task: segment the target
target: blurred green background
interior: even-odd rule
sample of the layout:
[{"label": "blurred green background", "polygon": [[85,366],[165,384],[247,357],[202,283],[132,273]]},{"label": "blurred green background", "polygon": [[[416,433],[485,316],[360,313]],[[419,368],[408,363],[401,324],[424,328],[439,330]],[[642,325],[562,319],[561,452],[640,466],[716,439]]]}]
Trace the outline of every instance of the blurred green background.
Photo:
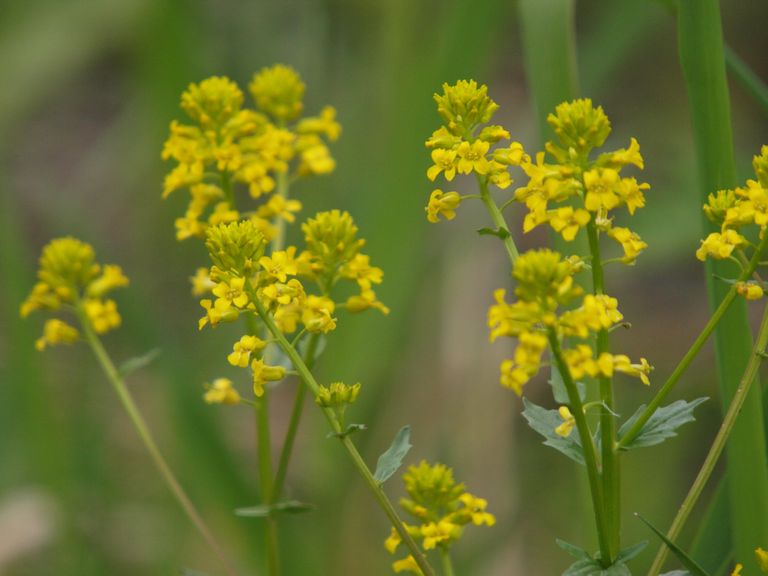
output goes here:
[{"label": "blurred green background", "polygon": [[[406,461],[439,460],[450,465],[473,493],[488,498],[498,526],[469,530],[455,552],[458,574],[559,574],[570,561],[553,543],[556,536],[581,546],[594,546],[593,527],[582,470],[541,444],[520,418],[521,401],[497,384],[499,360],[510,352],[509,343],[488,344],[485,316],[493,289],[509,283],[508,265],[500,244],[472,231],[488,224],[481,206],[463,205],[455,222],[429,226],[422,209],[432,188],[424,175],[430,158],[422,143],[440,123],[431,97],[442,82],[471,77],[488,84],[501,109],[497,117],[530,151],[539,146],[536,113],[528,95],[517,4],[506,1],[326,0],[322,1],[40,0],[3,4],[0,21],[0,567],[0,574],[69,576],[178,573],[180,567],[215,575],[218,567],[156,473],[86,346],[36,353],[33,347],[42,319],[19,320],[18,306],[32,285],[39,249],[51,238],[69,233],[93,244],[101,261],[121,264],[133,283],[117,297],[125,325],[105,340],[117,362],[158,347],[163,354],[129,381],[169,461],[246,574],[263,574],[261,521],[233,516],[234,508],[259,503],[252,412],[203,405],[202,382],[231,373],[224,360],[237,331],[233,326],[197,333],[199,306],[189,294],[188,276],[205,260],[200,243],[174,241],[173,219],[184,210],[182,196],[159,200],[164,167],[159,152],[185,86],[211,75],[228,75],[244,86],[258,69],[279,61],[297,67],[307,83],[307,113],[333,103],[345,131],[332,150],[339,165],[334,175],[295,187],[307,214],[336,206],[350,211],[358,223],[374,263],[385,269],[385,283],[377,292],[393,313],[344,317],[317,369],[322,380],[362,381],[364,389],[352,419],[370,426],[357,440],[371,466],[401,425],[412,425],[414,446]],[[655,364],[655,382],[665,379],[707,318],[703,268],[693,255],[701,235],[698,194],[686,98],[677,60],[674,19],[659,2],[585,0],[576,5],[579,93],[603,105],[615,128],[608,147],[621,147],[635,135],[645,155],[648,204],[632,224],[650,246],[635,268],[610,268],[607,284],[634,328],[613,338],[617,349]],[[338,445],[325,439],[326,425],[309,407],[288,478],[289,495],[317,506],[312,514],[280,518],[285,574],[389,574],[392,558],[381,545],[390,528]],[[660,526],[667,526],[715,432],[720,408],[710,401],[675,441],[626,457],[624,543],[650,538],[631,512],[639,511]],[[760,77],[768,78],[767,4],[740,0],[723,4],[725,39]],[[752,157],[768,139],[765,114],[736,83],[732,89],[737,158],[745,178]],[[675,397],[717,396],[711,352],[708,348],[675,392]],[[273,394],[273,440],[281,440],[295,384],[287,382]],[[623,414],[651,395],[629,379],[618,386]],[[526,390],[536,402],[552,405],[544,380]],[[518,239],[525,248],[548,240],[540,231]],[[394,499],[402,493],[399,480],[386,485]],[[639,571],[651,561],[651,548],[635,564]],[[520,229],[521,214],[511,209],[512,229]]]}]

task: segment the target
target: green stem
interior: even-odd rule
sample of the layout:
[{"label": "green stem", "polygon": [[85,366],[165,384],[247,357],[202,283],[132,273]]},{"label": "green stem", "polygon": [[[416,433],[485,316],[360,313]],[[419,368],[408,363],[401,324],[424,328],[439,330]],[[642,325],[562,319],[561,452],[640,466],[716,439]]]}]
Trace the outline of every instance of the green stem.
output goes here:
[{"label": "green stem", "polygon": [[236,572],[233,566],[227,558],[218,542],[178,481],[159,449],[153,437],[121,375],[106,351],[100,339],[94,331],[82,305],[78,302],[76,310],[85,338],[113,387],[138,434],[153,461],[167,485],[186,514],[195,526],[218,559],[228,575],[235,576]]},{"label": "green stem", "polygon": [[576,385],[571,375],[567,364],[563,358],[559,340],[554,330],[549,330],[548,337],[553,358],[561,374],[569,399],[570,410],[574,418],[581,443],[590,487],[602,562],[607,568],[610,555],[610,539],[605,511],[605,506],[600,479],[599,469],[594,442],[584,412],[584,408]]},{"label": "green stem", "polygon": [[[617,450],[623,449],[635,439],[645,424],[664,400],[694,359],[727,311],[737,295],[736,286],[733,285],[720,303],[704,328],[680,362],[634,424],[623,436],[618,443]],[[747,281],[755,271],[762,255],[768,245],[768,234],[766,234],[756,249],[748,265],[742,272],[738,281]]]},{"label": "green stem", "polygon": [[443,572],[443,576],[454,576],[454,571],[449,549],[443,548],[441,546],[440,550],[441,560]]},{"label": "green stem", "polygon": [[742,87],[746,92],[750,94],[763,111],[763,113],[768,115],[768,88],[759,77],[753,71],[729,46],[725,45],[724,50],[727,67],[735,79]]},{"label": "green stem", "polygon": [[[306,386],[301,379],[298,382],[292,411],[288,427],[280,456],[272,492],[272,503],[279,499],[283,488],[298,428],[303,411],[304,402],[306,394]],[[311,334],[304,359],[304,363],[311,369],[314,363],[314,359],[319,341],[319,334]]]},{"label": "green stem", "polygon": [[[341,442],[372,493],[407,547],[425,576],[435,576],[434,572],[423,553],[405,528],[394,507],[380,485],[376,480],[352,441],[348,436],[340,437]],[[254,293],[250,290],[251,301],[255,304],[257,313],[291,361],[304,383],[315,397],[319,394],[319,385],[298,352],[288,341],[277,327],[269,313],[265,309]],[[331,409],[321,408],[334,433],[341,435],[342,427],[335,414]]]},{"label": "green stem", "polygon": [[[613,563],[620,548],[620,515],[621,509],[620,486],[620,460],[616,450],[616,420],[614,414],[614,395],[612,378],[601,376],[598,380],[601,400],[605,407],[600,413],[602,479],[605,502],[606,519],[610,545],[609,554],[607,558],[608,566]],[[600,252],[598,231],[594,219],[588,223],[587,231],[592,261],[593,290],[596,295],[604,295],[604,275]],[[604,328],[597,333],[596,356],[609,352],[608,332]]]},{"label": "green stem", "polygon": [[[694,482],[679,509],[673,521],[667,534],[667,538],[674,542],[679,535],[711,475],[725,447],[726,443],[742,408],[762,361],[768,345],[768,306],[766,306],[756,341],[750,359],[719,430]],[[667,547],[663,542],[648,573],[651,576],[658,575],[662,567],[668,551]]]},{"label": "green stem", "polygon": [[489,191],[487,182],[484,177],[478,176],[478,184],[480,188],[480,194],[492,220],[496,226],[500,231],[505,231],[507,235],[503,238],[503,242],[509,257],[512,266],[519,256],[516,246],[509,232],[509,228],[503,215]]}]

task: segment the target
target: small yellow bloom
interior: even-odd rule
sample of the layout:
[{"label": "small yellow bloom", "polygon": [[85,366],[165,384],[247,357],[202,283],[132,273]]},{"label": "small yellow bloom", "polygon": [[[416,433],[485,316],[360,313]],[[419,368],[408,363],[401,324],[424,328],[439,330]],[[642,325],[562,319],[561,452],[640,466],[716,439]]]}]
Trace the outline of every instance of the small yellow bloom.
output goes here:
[{"label": "small yellow bloom", "polygon": [[394,554],[396,550],[402,541],[400,535],[394,527],[391,528],[390,536],[386,539],[384,544],[386,549],[390,554]]},{"label": "small yellow bloom", "polygon": [[586,209],[592,212],[596,212],[602,209],[610,210],[619,205],[620,201],[619,191],[620,185],[619,173],[615,170],[609,168],[591,170],[584,173],[583,177],[586,190],[586,195],[584,203]]},{"label": "small yellow bloom", "polygon": [[198,267],[194,276],[190,277],[190,281],[192,285],[192,295],[198,297],[207,294],[216,286],[216,283],[210,278],[209,269],[202,267]]},{"label": "small yellow bloom", "polygon": [[474,171],[478,174],[483,175],[487,174],[490,169],[489,161],[486,157],[490,144],[481,140],[477,140],[471,144],[465,140],[458,146],[457,151],[459,158],[457,167],[460,174],[468,174]]},{"label": "small yellow bloom", "polygon": [[404,571],[412,572],[418,575],[422,575],[423,573],[412,555],[410,555],[405,558],[394,562],[392,566],[394,571],[397,573],[406,572]]},{"label": "small yellow bloom", "polygon": [[367,290],[362,290],[360,294],[351,296],[346,300],[346,308],[351,312],[355,313],[364,311],[373,308],[377,309],[381,312],[386,315],[390,312],[389,308],[377,299],[375,292],[369,289]]},{"label": "small yellow bloom", "polygon": [[372,284],[381,284],[383,277],[383,271],[379,268],[370,265],[370,256],[358,253],[348,262],[340,268],[339,273],[341,277],[355,280],[363,291],[371,288]]},{"label": "small yellow bloom", "polygon": [[579,230],[587,225],[591,219],[591,215],[587,210],[581,209],[575,209],[571,206],[567,206],[551,211],[548,217],[550,226],[557,232],[561,234],[564,240],[572,242]]},{"label": "small yellow bloom", "polygon": [[287,200],[282,196],[273,194],[265,204],[261,205],[257,211],[257,216],[264,219],[280,218],[290,223],[295,222],[295,213],[300,211],[303,208],[301,202],[297,200]]},{"label": "small yellow bloom", "polygon": [[745,246],[748,244],[747,240],[737,232],[731,229],[727,229],[722,233],[710,233],[705,240],[702,241],[701,245],[697,251],[696,256],[699,260],[704,261],[708,255],[716,259],[724,259],[731,255],[735,248]]},{"label": "small yellow bloom", "polygon": [[205,309],[205,314],[198,322],[198,329],[200,330],[209,323],[213,328],[220,322],[230,322],[236,320],[239,315],[239,311],[228,304],[226,300],[218,299],[214,302],[209,299],[202,299],[199,304]]},{"label": "small yellow bloom", "polygon": [[732,572],[730,576],[741,576],[741,572],[743,568],[743,564],[737,563]]},{"label": "small yellow bloom", "polygon": [[262,359],[255,359],[251,362],[251,366],[253,377],[253,387],[254,393],[258,398],[264,394],[264,385],[268,382],[282,380],[286,374],[286,369],[281,366],[272,366],[266,365]]},{"label": "small yellow bloom", "polygon": [[609,237],[613,239],[621,245],[625,255],[621,258],[623,263],[631,265],[634,264],[638,256],[648,245],[642,240],[638,234],[627,228],[616,227],[610,229],[607,233]]},{"label": "small yellow bloom", "polygon": [[328,147],[323,144],[316,144],[301,151],[301,161],[298,168],[298,173],[303,176],[308,175],[319,175],[328,174],[334,171],[336,166],[336,162],[331,155]]},{"label": "small yellow bloom", "polygon": [[90,297],[99,298],[116,288],[128,286],[129,282],[128,278],[124,275],[120,266],[112,265],[107,265],[103,268],[101,276],[93,280],[87,287],[86,294]]},{"label": "small yellow bloom", "polygon": [[324,134],[330,142],[336,141],[339,137],[341,133],[341,126],[336,120],[336,111],[334,107],[330,106],[325,106],[321,111],[319,116],[302,118],[298,123],[295,130],[299,134]]},{"label": "small yellow bloom", "polygon": [[571,433],[576,424],[575,419],[567,406],[561,406],[558,410],[558,412],[563,421],[563,423],[556,427],[555,430],[556,434],[563,437],[568,437]]},{"label": "small yellow bloom", "polygon": [[284,251],[273,252],[270,256],[264,256],[259,259],[259,263],[268,275],[276,279],[280,282],[285,283],[288,275],[295,276],[298,271],[295,256],[296,250],[296,246],[290,246]]},{"label": "small yellow bloom", "polygon": [[492,526],[495,525],[496,520],[494,516],[486,511],[487,506],[487,502],[485,499],[476,497],[469,493],[466,492],[460,496],[459,499],[470,512],[473,524],[480,526],[484,524],[488,526]]},{"label": "small yellow bloom", "polygon": [[103,301],[99,299],[87,298],[83,303],[86,314],[94,329],[97,333],[102,334],[120,326],[121,322],[121,318],[117,310],[116,303],[112,300]]},{"label": "small yellow bloom", "polygon": [[630,215],[633,215],[637,208],[641,208],[645,206],[645,198],[642,191],[650,188],[650,185],[646,183],[639,184],[635,178],[622,178],[617,185],[616,192],[621,199],[626,205]]},{"label": "small yellow bloom", "polygon": [[266,346],[266,342],[255,336],[251,335],[244,335],[233,346],[233,352],[228,355],[227,360],[231,365],[244,368],[248,366],[250,359],[251,353],[257,350],[261,350]]},{"label": "small yellow bloom", "polygon": [[[760,569],[763,573],[768,574],[768,552],[760,547],[758,547],[755,551],[756,560]],[[768,155],[768,147],[763,147],[764,152],[767,157]]]},{"label": "small yellow bloom", "polygon": [[456,531],[460,531],[460,527],[445,519],[441,519],[440,521],[427,523],[421,527],[421,536],[424,538],[422,543],[425,550],[435,549],[437,545],[453,538]]},{"label": "small yellow bloom", "polygon": [[750,281],[751,282],[736,282],[736,290],[738,294],[744,297],[748,300],[756,300],[762,298],[764,294],[764,291],[762,287],[754,282]]},{"label": "small yellow bloom", "polygon": [[319,392],[316,398],[316,402],[319,406],[329,408],[339,407],[349,405],[355,402],[359,394],[362,385],[358,383],[350,386],[342,382],[333,382],[328,387],[321,385],[319,388]]},{"label": "small yellow bloom", "polygon": [[457,192],[453,191],[443,193],[441,189],[437,189],[432,192],[427,206],[425,210],[427,213],[427,218],[429,222],[436,223],[439,221],[439,215],[448,220],[454,219],[456,215],[455,211],[461,202],[461,197]]},{"label": "small yellow bloom", "polygon": [[615,355],[613,358],[615,370],[631,376],[640,378],[643,384],[647,386],[651,384],[648,377],[653,368],[645,358],[641,358],[639,364],[632,364],[627,356],[623,355]]},{"label": "small yellow bloom", "polygon": [[71,344],[79,340],[79,333],[77,329],[70,325],[58,319],[50,319],[45,322],[42,337],[36,340],[35,347],[38,351],[43,351],[47,346],[51,346],[65,344]]},{"label": "small yellow bloom", "polygon": [[529,163],[531,160],[530,156],[526,154],[522,144],[518,142],[512,142],[508,148],[498,148],[493,151],[493,159],[497,162],[508,165],[519,166],[527,162]]},{"label": "small yellow bloom", "polygon": [[332,317],[335,307],[334,302],[328,298],[323,296],[309,295],[303,305],[302,310],[302,322],[309,333],[328,333],[336,328],[336,320]]},{"label": "small yellow bloom", "polygon": [[240,403],[241,398],[238,392],[233,388],[231,379],[226,378],[219,378],[214,380],[212,384],[207,389],[204,395],[204,401],[209,404],[219,404],[234,405]]},{"label": "small yellow bloom", "polygon": [[449,150],[439,148],[432,150],[431,157],[434,165],[429,168],[427,172],[427,177],[433,182],[442,171],[447,181],[452,181],[455,176],[457,168],[456,158],[458,153],[454,150]]}]

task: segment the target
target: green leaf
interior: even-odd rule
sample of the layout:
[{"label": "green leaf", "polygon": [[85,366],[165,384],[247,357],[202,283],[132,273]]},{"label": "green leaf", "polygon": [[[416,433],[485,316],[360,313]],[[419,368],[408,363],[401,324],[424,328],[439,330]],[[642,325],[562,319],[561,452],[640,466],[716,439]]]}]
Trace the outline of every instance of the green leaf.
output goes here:
[{"label": "green leaf", "polygon": [[140,356],[134,357],[124,362],[118,369],[119,374],[124,378],[130,374],[150,364],[154,359],[158,357],[161,352],[160,348],[155,348]]},{"label": "green leaf", "polygon": [[325,436],[328,438],[337,438],[342,439],[356,432],[361,431],[367,430],[367,426],[364,424],[353,424],[348,425],[343,432],[339,433],[335,432],[330,432]]},{"label": "green leaf", "polygon": [[592,558],[590,554],[584,549],[560,539],[556,539],[556,544],[562,549],[572,556],[578,559],[587,560],[591,560]]},{"label": "green leaf", "polygon": [[305,513],[314,510],[314,505],[300,502],[295,500],[277,502],[271,505],[261,505],[244,508],[239,508],[235,510],[235,515],[242,517],[267,517],[274,513],[285,513],[292,514]]},{"label": "green leaf", "polygon": [[617,556],[617,561],[626,562],[634,558],[641,553],[644,548],[649,544],[647,540],[625,548],[621,550]]},{"label": "green leaf", "polygon": [[631,576],[631,573],[626,565],[622,562],[618,561],[609,567],[605,568],[601,565],[597,559],[584,559],[576,562],[569,567],[561,576]]},{"label": "green leaf", "polygon": [[500,227],[498,229],[484,228],[478,229],[477,232],[480,235],[490,235],[495,236],[503,240],[511,236],[510,232],[506,228]]},{"label": "green leaf", "polygon": [[709,576],[700,566],[681,549],[677,545],[672,542],[661,532],[654,526],[640,515],[636,513],[635,515],[653,531],[667,546],[678,559],[688,570],[693,576]]},{"label": "green leaf", "polygon": [[733,560],[733,532],[731,528],[731,523],[727,484],[728,478],[723,476],[720,480],[707,508],[697,526],[697,532],[690,547],[690,555],[706,570],[714,574],[725,574],[728,566]]},{"label": "green leaf", "polygon": [[412,446],[410,442],[410,426],[406,425],[399,430],[389,448],[379,457],[374,475],[374,479],[381,485],[394,474],[401,465],[404,458]]},{"label": "green leaf", "polygon": [[574,432],[567,437],[561,437],[555,432],[555,428],[559,426],[563,421],[557,410],[548,410],[533,403],[523,397],[524,410],[522,414],[527,421],[530,427],[545,438],[544,444],[554,448],[578,463],[584,465],[584,460],[583,451],[577,434]]},{"label": "green leaf", "polygon": [[[667,439],[676,436],[676,429],[684,424],[695,420],[693,413],[694,408],[709,398],[703,397],[689,402],[679,400],[667,406],[658,408],[648,420],[634,440],[625,446],[626,450],[634,448],[646,447],[662,443]],[[629,430],[646,407],[642,404],[635,413],[622,426],[619,431],[619,439]]]},{"label": "green leaf", "polygon": [[670,572],[669,572],[659,575],[662,576],[690,576],[690,572],[686,570],[675,570]]},{"label": "green leaf", "polygon": [[[549,383],[552,388],[554,399],[556,403],[566,405],[570,404],[568,394],[561,375],[556,365],[553,363],[551,367],[551,373]],[[586,394],[586,385],[582,382],[576,382],[576,386],[581,400],[584,401]]]}]

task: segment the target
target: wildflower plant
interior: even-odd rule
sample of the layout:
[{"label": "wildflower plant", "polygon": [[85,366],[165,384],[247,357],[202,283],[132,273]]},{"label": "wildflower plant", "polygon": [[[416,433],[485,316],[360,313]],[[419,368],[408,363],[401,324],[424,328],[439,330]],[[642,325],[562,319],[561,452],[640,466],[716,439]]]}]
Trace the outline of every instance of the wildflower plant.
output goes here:
[{"label": "wildflower plant", "polygon": [[[495,227],[479,231],[500,238],[510,259],[515,299],[508,302],[505,289],[497,289],[487,316],[491,342],[506,336],[517,342],[513,357],[502,361],[500,383],[520,396],[528,383],[547,367],[557,409],[546,409],[524,399],[524,417],[549,445],[587,468],[600,551],[593,555],[568,543],[562,545],[579,559],[565,574],[600,573],[609,569],[629,574],[626,564],[643,546],[621,548],[620,459],[629,449],[655,445],[674,435],[677,427],[693,419],[693,410],[704,398],[661,406],[734,298],[760,299],[765,287],[755,272],[765,248],[766,169],[768,147],[753,161],[757,180],[749,180],[745,187],[713,193],[703,210],[722,230],[706,237],[696,254],[698,258],[731,258],[739,264],[740,277],[723,280],[733,287],[683,359],[648,404],[624,421],[616,411],[614,381],[618,375],[633,377],[650,387],[652,366],[645,358],[633,361],[626,355],[611,351],[609,334],[619,326],[627,326],[617,300],[606,291],[604,269],[611,264],[634,265],[647,244],[632,229],[614,224],[617,210],[631,216],[645,205],[648,185],[623,172],[645,167],[638,142],[633,137],[626,148],[606,152],[602,150],[612,128],[602,108],[585,99],[562,103],[546,118],[556,137],[542,151],[530,156],[504,127],[490,124],[498,106],[488,95],[488,87],[464,79],[453,85],[444,84],[442,93],[433,96],[443,123],[426,142],[433,164],[427,169],[427,179],[453,183],[457,175],[474,175],[479,194],[464,194],[439,188],[432,191],[426,209],[428,221],[453,220],[462,202],[481,199]],[[524,204],[523,234],[545,224],[568,245],[581,234],[586,236],[589,253],[566,255],[547,249],[534,249],[520,255],[502,211],[514,203]],[[513,183],[509,170],[516,166],[525,180],[500,204],[491,189],[507,190]],[[591,287],[581,284],[577,272],[591,271]],[[586,415],[589,410],[597,412],[599,427],[593,429]],[[757,225],[757,234],[742,235],[742,229]],[[596,397],[590,398],[590,383],[595,381]],[[603,236],[619,249],[604,246]]]}]

